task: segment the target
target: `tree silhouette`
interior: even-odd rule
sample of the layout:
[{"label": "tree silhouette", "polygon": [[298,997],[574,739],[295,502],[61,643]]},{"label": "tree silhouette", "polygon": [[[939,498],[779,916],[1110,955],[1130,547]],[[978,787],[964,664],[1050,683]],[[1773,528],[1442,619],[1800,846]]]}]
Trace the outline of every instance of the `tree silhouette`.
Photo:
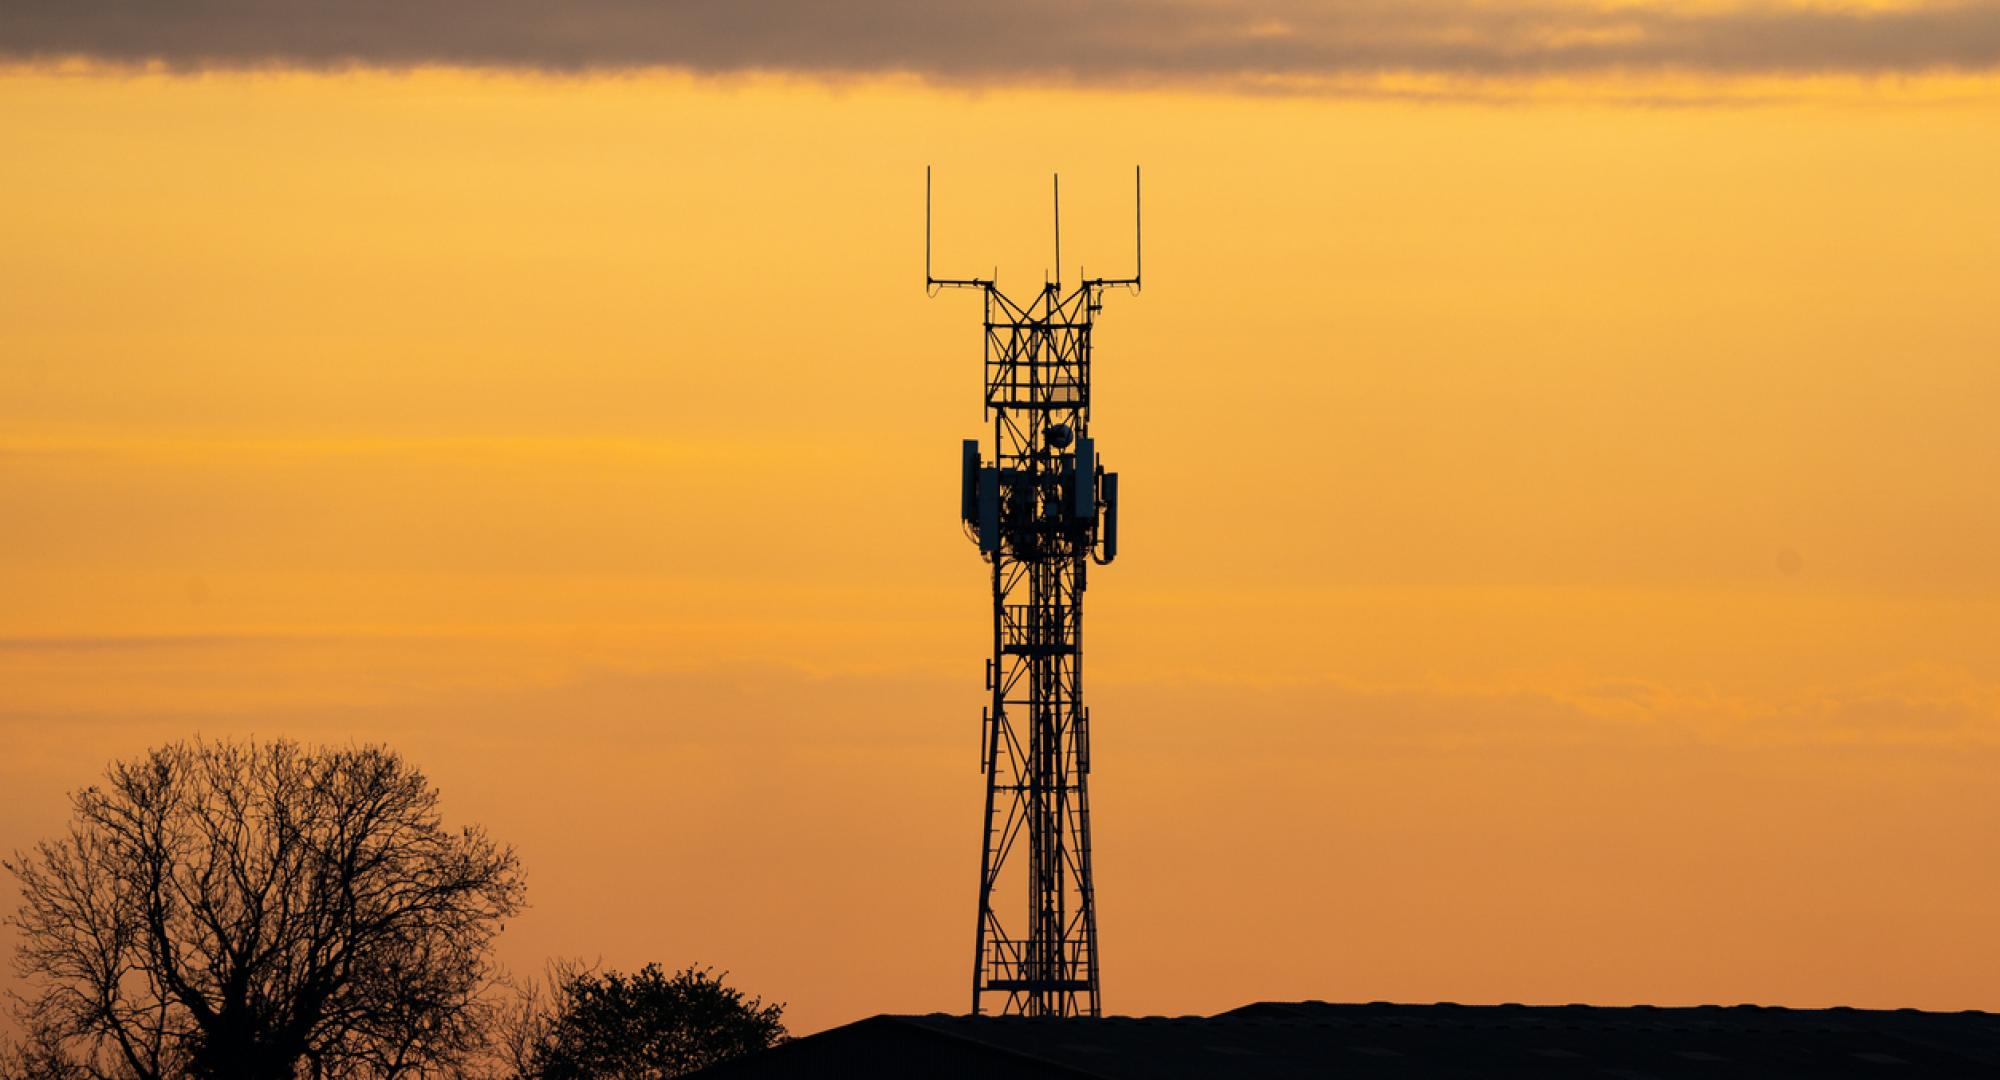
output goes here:
[{"label": "tree silhouette", "polygon": [[517,1075],[534,1080],[650,1080],[677,1076],[736,1056],[770,1047],[787,1037],[781,1018],[784,1006],[747,998],[708,969],[688,967],[669,976],[655,963],[627,976],[612,970],[599,973],[559,964],[551,970],[552,999],[544,1002],[532,994],[516,1016],[511,1043]]},{"label": "tree silhouette", "polygon": [[33,988],[18,1008],[28,1039],[16,1058],[38,1073],[140,1078],[192,1076],[206,1078],[383,1077],[436,1072],[466,1057],[485,1035],[489,947],[504,918],[521,908],[523,887],[516,856],[474,827],[452,833],[440,824],[437,792],[419,772],[386,748],[307,749],[292,741],[221,743],[197,740],[165,746],[110,768],[105,783],[74,794],[69,832],[5,863],[21,883],[17,967]]}]

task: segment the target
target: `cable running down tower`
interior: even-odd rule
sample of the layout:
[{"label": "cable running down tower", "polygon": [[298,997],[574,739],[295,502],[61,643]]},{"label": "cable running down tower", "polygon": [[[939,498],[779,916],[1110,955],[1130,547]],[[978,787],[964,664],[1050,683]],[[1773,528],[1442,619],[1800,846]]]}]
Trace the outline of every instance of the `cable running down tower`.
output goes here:
[{"label": "cable running down tower", "polygon": [[989,459],[975,438],[962,446],[961,519],[992,571],[993,645],[985,676],[990,699],[983,716],[982,761],[986,792],[971,1009],[1034,1016],[1100,1016],[1100,988],[1087,790],[1090,716],[1082,695],[1082,606],[1088,563],[1108,564],[1117,556],[1117,474],[1104,471],[1088,427],[1091,401],[1091,330],[1107,287],[1140,288],[1139,175],[1135,168],[1135,265],[1130,278],[1084,278],[1068,293],[1062,284],[1059,178],[1054,182],[1056,277],[1024,304],[1002,293],[993,279],[935,277],[930,267],[930,174],[926,173],[926,280],[929,291],[950,287],[979,289],[984,301],[984,405],[994,438]]}]

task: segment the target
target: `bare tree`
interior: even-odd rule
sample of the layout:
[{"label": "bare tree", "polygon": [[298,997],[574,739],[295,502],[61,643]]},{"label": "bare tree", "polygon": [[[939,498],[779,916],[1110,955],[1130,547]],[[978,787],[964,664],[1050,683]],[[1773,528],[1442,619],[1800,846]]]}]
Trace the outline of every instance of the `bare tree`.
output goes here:
[{"label": "bare tree", "polygon": [[522,906],[523,886],[516,856],[475,827],[449,832],[441,823],[436,789],[394,752],[378,746],[318,749],[288,741],[227,743],[194,741],[166,746],[110,768],[105,784],[75,793],[69,833],[4,863],[19,879],[23,903],[9,921],[21,931],[16,966],[32,988],[18,1008],[40,1073],[69,1069],[91,1077],[318,1078],[426,1075],[448,1070],[479,1045],[488,1017],[489,947],[503,920]]},{"label": "bare tree", "polygon": [[562,986],[572,974],[587,971],[580,963],[555,959],[548,964],[546,978],[503,976],[500,981],[504,989],[489,1017],[485,1050],[476,1067],[479,1074],[489,1080],[528,1080],[536,1075],[536,1054],[551,1038],[556,1007],[551,998],[551,989]]}]

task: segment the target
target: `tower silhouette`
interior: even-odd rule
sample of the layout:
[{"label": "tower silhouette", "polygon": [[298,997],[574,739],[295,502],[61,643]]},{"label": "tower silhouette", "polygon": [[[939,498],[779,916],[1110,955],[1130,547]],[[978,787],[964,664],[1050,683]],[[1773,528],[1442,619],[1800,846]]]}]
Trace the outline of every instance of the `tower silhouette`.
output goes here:
[{"label": "tower silhouette", "polygon": [[1090,432],[1092,328],[1107,287],[1140,288],[1139,174],[1135,168],[1135,266],[1130,278],[1084,278],[1068,292],[1061,282],[1060,178],[1054,181],[1056,274],[1032,298],[1020,303],[1001,292],[993,279],[932,277],[930,263],[930,174],[926,174],[926,288],[979,288],[984,302],[984,409],[994,438],[990,460],[975,438],[962,443],[961,518],[992,574],[993,642],[985,679],[991,699],[983,715],[982,764],[986,790],[971,1012],[984,1012],[988,994],[1001,998],[1003,1013],[1036,1016],[1098,1016],[1101,1006],[1088,796],[1090,716],[1083,696],[1083,600],[1089,563],[1108,564],[1117,556],[1117,474],[1104,471]]}]

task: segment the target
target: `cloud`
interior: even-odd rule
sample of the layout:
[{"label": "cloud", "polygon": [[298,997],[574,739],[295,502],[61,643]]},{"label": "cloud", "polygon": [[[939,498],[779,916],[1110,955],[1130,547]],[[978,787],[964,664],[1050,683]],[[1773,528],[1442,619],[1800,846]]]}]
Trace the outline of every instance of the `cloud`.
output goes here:
[{"label": "cloud", "polygon": [[0,654],[127,652],[136,651],[235,648],[276,644],[304,644],[342,641],[344,636],[329,634],[91,634],[69,635],[0,635]]},{"label": "cloud", "polygon": [[566,72],[667,68],[709,73],[772,72],[824,77],[909,73],[945,84],[1050,81],[1092,84],[1275,86],[1391,74],[1477,78],[1668,72],[1738,76],[1871,75],[1990,71],[2000,67],[2000,3],[1929,3],[1882,9],[1764,4],[1639,7],[1467,0],[1368,0],[1326,5],[1284,0],[1036,0],[1004,5],[939,4],[933,0],[688,0],[570,0],[0,0],[0,59],[34,62],[80,57],[120,64],[163,64],[173,69],[443,65]]}]

